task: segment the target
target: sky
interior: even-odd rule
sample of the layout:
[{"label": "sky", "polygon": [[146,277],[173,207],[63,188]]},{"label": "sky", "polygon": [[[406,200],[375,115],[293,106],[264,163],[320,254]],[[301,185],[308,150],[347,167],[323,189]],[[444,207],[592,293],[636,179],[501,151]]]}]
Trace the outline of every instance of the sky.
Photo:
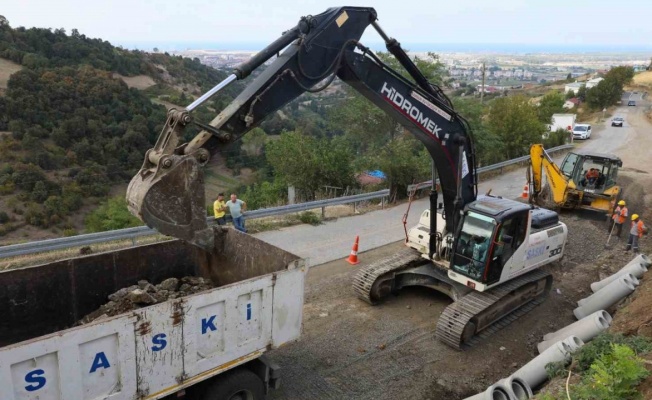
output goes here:
[{"label": "sky", "polygon": [[[370,6],[376,8],[379,23],[388,35],[397,39],[406,49],[422,51],[432,45],[446,48],[497,50],[510,47],[526,49],[569,48],[580,51],[605,49],[652,50],[652,0],[611,1],[601,0],[421,0],[377,0],[363,3],[351,2],[345,4],[353,6]],[[180,50],[189,48],[238,49],[254,50],[272,42],[284,31],[296,25],[301,16],[321,13],[330,7],[342,4],[311,0],[182,0],[114,0],[110,1],[88,0],[4,0],[0,12],[13,26],[63,28],[69,33],[74,28],[89,37],[98,37],[126,48]],[[369,45],[382,42],[371,26],[361,39]]]}]

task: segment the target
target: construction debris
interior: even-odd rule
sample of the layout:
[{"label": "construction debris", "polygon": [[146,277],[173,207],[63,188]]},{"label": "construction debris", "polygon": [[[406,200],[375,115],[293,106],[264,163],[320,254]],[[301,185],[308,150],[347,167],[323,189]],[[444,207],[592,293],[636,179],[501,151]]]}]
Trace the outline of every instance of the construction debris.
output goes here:
[{"label": "construction debris", "polygon": [[201,277],[188,276],[180,279],[174,278],[169,278],[163,281],[159,285],[154,285],[145,280],[138,281],[137,285],[133,285],[127,288],[123,288],[108,296],[108,302],[95,311],[87,315],[78,322],[78,326],[98,320],[114,316],[126,312],[144,307],[208,290],[214,287],[213,283],[209,280]]}]

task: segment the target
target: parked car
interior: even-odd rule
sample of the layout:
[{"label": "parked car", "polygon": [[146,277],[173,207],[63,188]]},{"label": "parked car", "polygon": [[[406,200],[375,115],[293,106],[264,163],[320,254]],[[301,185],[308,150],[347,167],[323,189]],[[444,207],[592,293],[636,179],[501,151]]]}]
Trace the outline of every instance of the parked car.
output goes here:
[{"label": "parked car", "polygon": [[620,117],[614,117],[611,122],[611,126],[617,126],[622,127],[624,123],[624,118]]},{"label": "parked car", "polygon": [[573,138],[576,139],[589,139],[591,135],[592,129],[591,125],[585,124],[576,124],[574,128],[573,129]]},{"label": "parked car", "polygon": [[636,104],[634,100],[629,100],[628,102],[628,106],[636,106]]}]

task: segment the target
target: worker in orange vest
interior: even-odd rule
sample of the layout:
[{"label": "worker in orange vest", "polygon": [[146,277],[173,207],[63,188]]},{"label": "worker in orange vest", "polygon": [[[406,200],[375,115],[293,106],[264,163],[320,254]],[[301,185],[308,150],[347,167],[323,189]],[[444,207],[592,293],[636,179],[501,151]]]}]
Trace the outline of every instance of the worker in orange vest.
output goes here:
[{"label": "worker in orange vest", "polygon": [[644,224],[639,218],[639,214],[633,214],[631,218],[632,221],[631,226],[629,238],[625,251],[629,251],[631,247],[636,255],[639,253],[639,239],[644,235],[642,234],[647,233],[647,228]]},{"label": "worker in orange vest", "polygon": [[616,232],[616,236],[619,238],[621,237],[622,227],[628,216],[628,210],[626,206],[626,202],[624,200],[620,200],[616,208],[613,213],[612,218],[612,224],[609,224],[610,228],[609,229],[610,234],[615,228]]}]

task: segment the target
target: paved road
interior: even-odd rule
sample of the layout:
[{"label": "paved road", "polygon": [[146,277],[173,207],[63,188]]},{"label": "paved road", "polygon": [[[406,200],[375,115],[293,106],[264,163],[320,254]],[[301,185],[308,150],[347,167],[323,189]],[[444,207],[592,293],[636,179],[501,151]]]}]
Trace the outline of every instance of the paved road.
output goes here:
[{"label": "paved road", "polygon": [[[348,256],[356,234],[360,236],[360,252],[376,248],[405,238],[401,220],[407,208],[406,203],[391,208],[326,222],[320,226],[299,225],[256,234],[258,238],[308,259],[310,265],[317,265]],[[628,123],[628,114],[642,111],[643,107],[638,105],[641,100],[640,94],[625,93],[622,100],[637,99],[637,107],[627,107],[624,100],[625,106],[618,108],[614,115],[624,116],[626,122],[623,127],[611,127],[609,118],[602,123],[594,125],[591,139],[583,141],[576,141],[579,148],[595,152],[608,152],[618,154],[618,148],[635,136],[636,128]],[[491,189],[493,194],[513,198],[520,196],[526,181],[525,168],[520,168],[485,181],[480,181],[479,194]],[[425,198],[413,202],[408,220],[408,227],[416,224],[422,211],[428,207],[428,202]]]}]

